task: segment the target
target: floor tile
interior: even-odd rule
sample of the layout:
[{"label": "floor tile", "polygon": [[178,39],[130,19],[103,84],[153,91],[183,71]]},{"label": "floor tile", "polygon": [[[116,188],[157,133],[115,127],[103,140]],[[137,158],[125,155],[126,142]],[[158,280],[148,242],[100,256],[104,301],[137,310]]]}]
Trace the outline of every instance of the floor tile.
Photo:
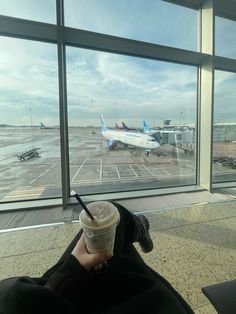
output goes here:
[{"label": "floor tile", "polygon": [[11,277],[20,276],[40,277],[43,273],[54,265],[58,260],[62,254],[65,248],[61,248],[59,249],[53,249],[37,252],[20,255],[16,256],[12,256],[4,258],[0,258],[0,280]]},{"label": "floor tile", "polygon": [[56,241],[55,240],[54,248],[68,246],[73,239],[79,231],[81,228],[79,223],[77,222],[75,223],[69,223],[61,225],[59,228]]},{"label": "floor tile", "polygon": [[0,257],[4,257],[8,256],[21,254],[38,251],[52,249],[57,236],[58,227],[46,227],[44,228],[38,228],[8,232],[4,233],[0,233]]},{"label": "floor tile", "polygon": [[[150,266],[168,280],[181,295],[195,308],[207,304],[208,300],[203,294],[201,290],[202,287],[235,278],[236,266],[234,262],[236,259],[236,251],[228,248],[223,249],[216,245],[212,245],[206,242],[200,242],[190,238],[180,237],[179,234],[181,229],[186,229],[187,227],[183,227],[181,228],[163,230],[156,232],[151,232],[151,234],[155,244],[154,249],[150,254],[141,254],[147,263]],[[231,259],[231,263],[229,262],[224,268],[224,264],[227,263],[228,259]],[[223,256],[223,265],[221,262],[220,256]],[[178,229],[178,234],[175,230]],[[193,226],[187,226],[190,228]]]},{"label": "floor tile", "polygon": [[212,305],[207,305],[196,309],[194,309],[195,314],[217,314],[217,312]]}]

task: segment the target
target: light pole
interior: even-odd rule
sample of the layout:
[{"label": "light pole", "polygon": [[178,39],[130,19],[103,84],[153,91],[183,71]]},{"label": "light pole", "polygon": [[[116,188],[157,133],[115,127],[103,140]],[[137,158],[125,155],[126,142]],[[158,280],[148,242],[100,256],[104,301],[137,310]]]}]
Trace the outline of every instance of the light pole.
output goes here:
[{"label": "light pole", "polygon": [[181,128],[182,120],[182,116],[183,112],[181,110],[180,115],[180,126]]},{"label": "light pole", "polygon": [[29,108],[30,116],[30,121],[32,130],[33,129],[33,125],[32,116],[32,110],[33,109]]}]

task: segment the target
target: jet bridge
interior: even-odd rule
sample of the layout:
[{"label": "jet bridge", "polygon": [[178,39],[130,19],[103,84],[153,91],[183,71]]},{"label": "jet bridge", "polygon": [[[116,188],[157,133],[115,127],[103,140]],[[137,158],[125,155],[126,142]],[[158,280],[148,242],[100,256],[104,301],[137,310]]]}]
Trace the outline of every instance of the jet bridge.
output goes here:
[{"label": "jet bridge", "polygon": [[192,154],[194,150],[195,144],[195,132],[192,130],[185,130],[181,131],[175,130],[160,130],[151,135],[162,145],[166,145],[168,144],[173,146],[179,149],[182,149],[186,154],[188,153]]}]

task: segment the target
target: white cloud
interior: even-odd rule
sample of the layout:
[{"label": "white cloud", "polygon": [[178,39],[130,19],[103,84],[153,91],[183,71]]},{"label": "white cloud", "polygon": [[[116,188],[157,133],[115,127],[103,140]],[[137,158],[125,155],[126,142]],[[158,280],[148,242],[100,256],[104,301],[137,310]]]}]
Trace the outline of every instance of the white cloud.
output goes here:
[{"label": "white cloud", "polygon": [[[111,120],[118,120],[122,117],[131,118],[138,120],[155,116],[160,119],[160,116],[173,119],[182,111],[185,111],[185,116],[186,120],[195,121],[196,91],[197,69],[193,67],[183,66],[143,59],[104,53],[87,51],[87,54],[79,49],[72,49],[68,56],[69,60],[71,55],[75,64],[82,64],[82,67],[75,66],[73,70],[72,64],[70,64],[68,76],[68,84],[69,108],[73,107],[73,114],[77,113],[81,120],[80,123],[85,123],[85,120],[90,119],[101,112]],[[76,61],[76,51],[79,59]],[[83,55],[84,62],[80,61]]]},{"label": "white cloud", "polygon": [[[0,123],[17,124],[21,121],[24,121],[24,115],[26,115],[30,106],[35,116],[44,111],[45,115],[49,114],[54,117],[54,120],[58,122],[58,89],[57,66],[57,60],[56,45],[51,45],[10,38],[0,37],[1,54],[0,67],[1,78],[5,78],[0,80],[0,89],[1,117]],[[18,115],[12,114],[12,110],[18,110]],[[57,109],[53,110],[55,106]]]}]

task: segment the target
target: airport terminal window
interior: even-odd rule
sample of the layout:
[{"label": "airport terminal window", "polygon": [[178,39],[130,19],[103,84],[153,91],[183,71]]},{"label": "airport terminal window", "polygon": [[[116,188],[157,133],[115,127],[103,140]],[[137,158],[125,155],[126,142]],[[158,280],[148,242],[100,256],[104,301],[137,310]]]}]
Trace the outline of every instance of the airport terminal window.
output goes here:
[{"label": "airport terminal window", "polygon": [[[0,31],[3,35],[9,29],[8,35],[16,38],[0,37],[0,49],[1,53],[0,66],[0,106],[1,110],[0,131],[0,165],[1,171],[0,202],[60,197],[62,186],[67,193],[67,177],[61,186],[61,168],[59,132],[58,69],[57,41],[56,32],[51,34],[55,44],[46,43],[48,38],[46,33],[44,42],[44,27],[32,27],[31,40],[24,40],[29,35],[24,23],[19,23],[19,32],[13,33],[16,21],[3,17],[8,16],[49,23],[56,23],[56,3],[64,4],[66,26],[93,32],[116,36],[112,39],[121,55],[95,51],[103,47],[103,36],[97,36],[92,50],[68,47],[75,44],[73,40],[79,31],[68,29],[63,38],[67,44],[66,50],[68,102],[70,171],[70,185],[84,194],[130,191],[190,185],[196,184],[196,166],[195,123],[197,119],[197,90],[203,86],[197,80],[198,71],[196,66],[188,66],[180,63],[179,55],[170,46],[187,49],[184,54],[201,67],[202,55],[187,50],[197,51],[198,11],[168,1],[154,0],[147,1],[141,0],[122,1],[71,0],[38,2],[27,0],[0,1]],[[235,111],[231,105],[235,100],[235,73],[216,71],[214,105],[213,182],[235,181]],[[166,45],[166,62],[142,58],[122,55],[122,48],[126,41],[119,37],[138,40],[155,44]],[[233,35],[236,31],[234,21],[216,17],[216,55],[235,59],[236,48]],[[153,45],[153,51],[157,59],[161,57],[159,48]],[[130,53],[135,53],[135,43],[129,40]],[[217,66],[218,59],[211,55],[210,60]],[[108,39],[106,49],[115,49]],[[62,111],[61,120],[67,122]],[[63,165],[63,171],[67,172],[67,165]],[[230,60],[225,64],[230,70]],[[36,24],[27,21],[29,27]],[[61,109],[67,103],[62,100]],[[210,176],[205,179],[211,184]],[[103,133],[99,125],[103,124]],[[67,195],[63,194],[63,203]],[[32,41],[40,38],[41,42]],[[200,167],[199,176],[203,175]]]},{"label": "airport terminal window", "polygon": [[213,138],[213,181],[218,182],[235,181],[236,169],[236,118],[235,120],[236,110],[235,106],[236,98],[235,88],[236,84],[236,73],[234,73],[223,71],[216,71],[215,74],[214,117]]},{"label": "airport terminal window", "polygon": [[94,51],[83,49],[67,47],[67,71],[69,138],[70,160],[70,173],[71,187],[84,194],[137,190],[173,186],[190,185],[196,183],[195,163],[195,132],[197,81],[197,71],[196,67]]},{"label": "airport terminal window", "polygon": [[56,1],[54,0],[41,1],[23,0],[0,0],[0,15],[4,15],[19,18],[26,19],[43,22],[56,24]]},{"label": "airport terminal window", "polygon": [[131,1],[121,0],[117,1],[103,0],[98,1],[96,0],[65,0],[65,24],[70,27],[132,39],[155,43],[191,50],[197,50],[197,37],[198,11],[177,5],[172,4],[161,0],[129,0]]},{"label": "airport terminal window", "polygon": [[216,48],[215,46],[216,55],[219,55],[225,57],[232,58],[236,59],[236,44],[235,40],[236,26],[236,21],[234,21],[226,19],[220,17],[216,17],[215,22],[215,40]]},{"label": "airport terminal window", "polygon": [[0,108],[1,112],[0,129],[0,165],[1,169],[0,174],[0,202],[17,201],[24,200],[48,198],[61,196],[59,124],[57,54],[56,45],[10,38],[0,37],[0,49],[1,53],[0,66],[1,79],[0,82]]}]

